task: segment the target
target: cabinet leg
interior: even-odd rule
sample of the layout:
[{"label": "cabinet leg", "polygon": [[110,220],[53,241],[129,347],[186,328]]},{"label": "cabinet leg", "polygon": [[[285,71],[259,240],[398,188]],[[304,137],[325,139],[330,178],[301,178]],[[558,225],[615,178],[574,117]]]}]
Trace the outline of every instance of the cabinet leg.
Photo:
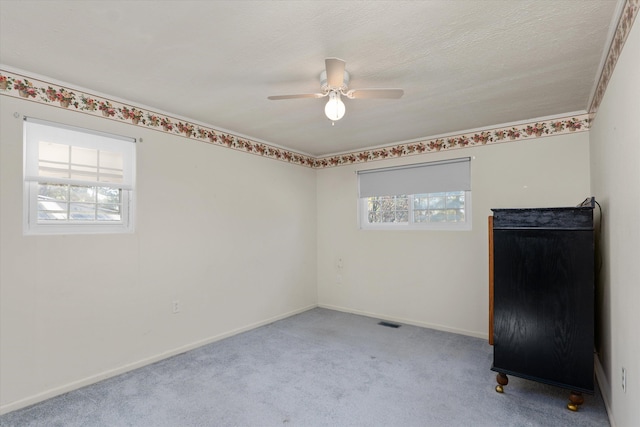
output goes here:
[{"label": "cabinet leg", "polygon": [[495,388],[496,392],[501,393],[503,393],[504,389],[503,386],[506,386],[508,383],[508,379],[507,375],[502,373],[498,373],[496,377],[496,382],[497,380],[498,384]]},{"label": "cabinet leg", "polygon": [[584,403],[584,398],[580,392],[576,392],[572,391],[569,397],[570,402],[567,404],[567,408],[572,411],[578,411],[580,405]]}]

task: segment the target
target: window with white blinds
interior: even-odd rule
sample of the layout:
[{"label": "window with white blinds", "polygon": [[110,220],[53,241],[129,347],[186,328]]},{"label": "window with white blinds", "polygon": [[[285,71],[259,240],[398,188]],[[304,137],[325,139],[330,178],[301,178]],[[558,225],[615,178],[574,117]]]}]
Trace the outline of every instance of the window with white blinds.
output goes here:
[{"label": "window with white blinds", "polygon": [[24,120],[25,234],[57,234],[129,232],[133,230],[133,197],[135,186],[135,139],[77,128],[30,118]]},{"label": "window with white blinds", "polygon": [[450,160],[379,169],[358,171],[359,215],[360,227],[366,229],[456,229],[467,230],[471,228],[471,200],[470,157]]}]

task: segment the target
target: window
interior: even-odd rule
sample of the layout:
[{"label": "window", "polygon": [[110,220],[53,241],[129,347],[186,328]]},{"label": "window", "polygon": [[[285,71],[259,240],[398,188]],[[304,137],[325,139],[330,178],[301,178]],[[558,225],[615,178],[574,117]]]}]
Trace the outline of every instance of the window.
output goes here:
[{"label": "window", "polygon": [[127,138],[26,118],[24,124],[24,234],[120,233],[133,231],[133,197],[135,178],[135,139]]},{"label": "window", "polygon": [[450,160],[397,167],[362,171],[358,171],[359,191],[360,227],[366,229],[452,229],[467,230],[471,228],[470,158]]}]

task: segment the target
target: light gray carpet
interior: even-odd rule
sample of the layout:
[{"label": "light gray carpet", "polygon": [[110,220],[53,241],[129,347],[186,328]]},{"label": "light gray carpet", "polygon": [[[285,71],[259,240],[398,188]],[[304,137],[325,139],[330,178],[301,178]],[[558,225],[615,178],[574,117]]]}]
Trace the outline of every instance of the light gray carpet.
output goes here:
[{"label": "light gray carpet", "polygon": [[495,392],[495,373],[490,370],[492,350],[485,340],[406,325],[396,329],[380,326],[376,319],[318,308],[206,346],[0,417],[1,426],[243,426],[470,426],[610,426],[600,393],[585,396],[585,402],[577,414],[566,409],[568,391],[512,377],[503,395]]}]

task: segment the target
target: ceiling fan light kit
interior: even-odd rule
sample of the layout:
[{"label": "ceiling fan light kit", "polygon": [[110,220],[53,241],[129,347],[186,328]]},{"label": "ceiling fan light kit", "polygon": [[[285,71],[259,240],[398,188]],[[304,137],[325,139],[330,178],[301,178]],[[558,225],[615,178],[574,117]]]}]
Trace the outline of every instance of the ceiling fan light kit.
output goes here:
[{"label": "ceiling fan light kit", "polygon": [[329,94],[329,100],[325,106],[325,113],[328,118],[333,121],[341,120],[346,112],[346,108],[344,103],[341,99],[340,93],[336,91],[331,91]]},{"label": "ceiling fan light kit", "polygon": [[341,119],[344,115],[346,111],[345,103],[340,99],[342,95],[350,99],[373,99],[377,98],[392,99],[399,99],[405,92],[401,89],[389,89],[385,88],[377,89],[357,89],[348,90],[348,86],[350,79],[349,73],[345,70],[346,62],[337,58],[325,58],[325,69],[320,76],[320,81],[321,93],[268,96],[268,99],[275,100],[305,98],[320,98],[329,96],[329,100],[325,106],[325,115],[333,122]]}]

